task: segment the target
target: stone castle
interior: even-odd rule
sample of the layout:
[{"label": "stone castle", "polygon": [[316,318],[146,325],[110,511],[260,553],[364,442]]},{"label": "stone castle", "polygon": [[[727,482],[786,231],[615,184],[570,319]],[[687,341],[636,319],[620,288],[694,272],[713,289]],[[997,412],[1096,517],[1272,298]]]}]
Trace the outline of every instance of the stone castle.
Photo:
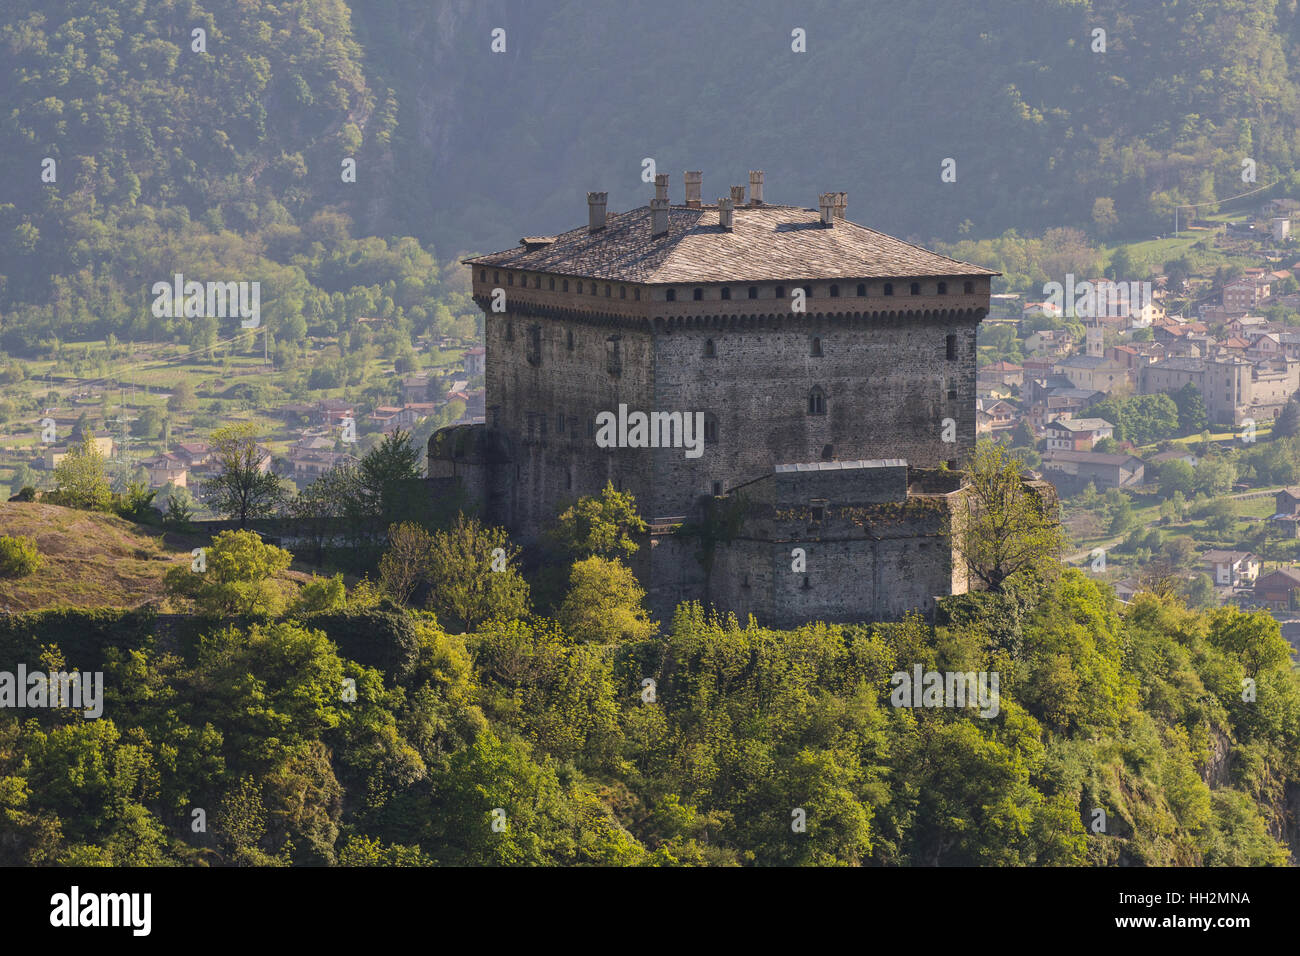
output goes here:
[{"label": "stone castle", "polygon": [[[430,439],[428,473],[433,482],[458,480],[486,520],[506,526],[522,542],[532,541],[567,503],[611,484],[633,494],[652,531],[632,561],[656,614],[669,615],[679,600],[698,599],[779,627],[808,620],[880,620],[932,609],[936,597],[964,592],[967,578],[945,529],[962,495],[960,474],[975,444],[976,331],[989,306],[992,271],[944,257],[847,220],[845,192],[822,194],[818,209],[766,203],[763,172],[715,203],[702,202],[702,173],[686,172],[684,203],[670,203],[668,175],[656,176],[654,200],[627,213],[608,212],[606,193],[588,192],[588,224],[560,235],[524,237],[517,248],[469,259],[475,300],[486,313],[486,422],[443,429]],[[601,416],[655,413],[648,445],[644,429],[621,447],[604,447]],[[702,429],[702,447],[689,454],[694,423]]]}]

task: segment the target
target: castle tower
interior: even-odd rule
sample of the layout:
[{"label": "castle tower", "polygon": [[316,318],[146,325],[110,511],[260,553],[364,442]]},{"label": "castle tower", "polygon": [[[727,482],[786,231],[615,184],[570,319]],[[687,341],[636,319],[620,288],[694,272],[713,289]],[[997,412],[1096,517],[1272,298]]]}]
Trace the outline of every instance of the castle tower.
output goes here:
[{"label": "castle tower", "polygon": [[[750,202],[742,185],[718,203],[703,203],[699,171],[685,174],[686,202],[672,204],[667,176],[659,176],[650,204],[622,213],[607,211],[605,193],[588,193],[588,224],[556,236],[526,237],[517,248],[464,260],[472,272],[474,298],[486,315],[486,430],[499,468],[491,489],[477,488],[491,516],[525,540],[536,534],[566,502],[612,484],[633,492],[646,519],[687,516],[701,500],[771,473],[778,464],[901,459],[915,467],[964,466],[975,444],[976,329],[988,310],[992,271],[944,257],[847,220],[847,193],[825,193],[816,208],[772,204],[762,198],[763,173],[750,171]],[[600,447],[600,423],[621,411],[660,414],[655,436],[701,437],[701,447],[631,447],[639,436],[629,427],[623,447]],[[430,476],[466,475],[448,448],[467,446],[439,434],[431,441]],[[688,422],[702,426],[702,437],[685,430]]]}]

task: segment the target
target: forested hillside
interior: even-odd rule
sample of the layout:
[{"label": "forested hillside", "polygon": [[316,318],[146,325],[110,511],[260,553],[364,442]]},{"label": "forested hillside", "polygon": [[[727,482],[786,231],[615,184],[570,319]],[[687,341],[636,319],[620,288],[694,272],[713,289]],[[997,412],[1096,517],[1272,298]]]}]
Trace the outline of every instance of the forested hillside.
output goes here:
[{"label": "forested hillside", "polygon": [[[1145,594],[1121,618],[1110,590],[1073,570],[1051,583],[1025,581],[1009,594],[956,600],[948,625],[806,626],[792,632],[742,626],[684,604],[660,637],[590,640],[554,620],[522,616],[454,634],[427,612],[411,612],[357,593],[332,611],[240,622],[155,620],[148,612],[38,612],[0,620],[0,658],[104,671],[104,715],[98,721],[44,708],[0,716],[0,864],[760,864],[1279,864],[1300,844],[1290,815],[1300,782],[1300,692],[1275,622],[1233,610],[1190,613],[1172,599]],[[987,720],[971,709],[894,706],[891,674],[924,669],[1001,672],[1000,713]],[[1243,702],[1248,677],[1258,696]]]},{"label": "forested hillside", "polygon": [[[926,241],[1079,225],[1097,236],[1143,236],[1169,227],[1174,205],[1241,193],[1241,159],[1255,159],[1257,185],[1297,186],[1297,8],[1274,0],[1019,0],[1010,3],[702,2],[671,0],[651,5],[385,0],[369,3],[208,0],[173,5],[97,0],[13,0],[0,31],[7,109],[0,121],[0,347],[23,354],[45,336],[133,339],[217,334],[149,315],[147,289],[176,271],[258,278],[273,336],[289,342],[347,327],[362,315],[400,316],[418,333],[463,311],[428,256],[511,245],[523,231],[545,233],[582,221],[584,189],[608,189],[613,209],[644,202],[643,158],[670,172],[678,199],[682,169],[704,169],[706,198],[721,195],[753,167],[767,170],[768,200],[812,205],[819,190],[847,189],[852,218]],[[791,52],[794,28],[806,30],[807,53]],[[940,182],[940,163],[956,160],[956,182]],[[343,182],[343,159],[356,159],[356,182]],[[495,28],[505,29],[505,52],[490,51]],[[56,182],[41,180],[46,157],[56,160]],[[1094,52],[1094,29],[1106,30],[1106,52]]]}]

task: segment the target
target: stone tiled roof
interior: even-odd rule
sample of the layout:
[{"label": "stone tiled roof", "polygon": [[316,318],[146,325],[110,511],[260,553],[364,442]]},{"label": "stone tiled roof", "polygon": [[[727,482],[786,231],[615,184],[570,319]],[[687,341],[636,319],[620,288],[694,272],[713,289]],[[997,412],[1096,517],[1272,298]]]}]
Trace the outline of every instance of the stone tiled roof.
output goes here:
[{"label": "stone tiled roof", "polygon": [[464,260],[470,264],[642,283],[693,283],[846,278],[885,278],[998,275],[995,271],[945,257],[839,217],[830,228],[821,225],[819,211],[790,206],[743,206],[734,210],[734,232],[721,228],[717,207],[670,206],[668,234],[652,238],[649,206],[607,215],[606,228],[592,235],[586,225],[562,234],[543,248],[522,247]]},{"label": "stone tiled roof", "polygon": [[774,466],[774,473],[779,474],[793,472],[850,470],[869,468],[891,468],[908,467],[908,462],[903,459],[881,459],[875,460],[825,461],[802,463],[778,464]]}]

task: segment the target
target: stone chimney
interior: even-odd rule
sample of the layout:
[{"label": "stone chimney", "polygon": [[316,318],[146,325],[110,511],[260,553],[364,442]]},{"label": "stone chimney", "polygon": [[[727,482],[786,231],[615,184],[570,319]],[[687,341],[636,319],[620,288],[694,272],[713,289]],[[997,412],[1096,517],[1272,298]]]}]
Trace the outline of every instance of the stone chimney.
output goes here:
[{"label": "stone chimney", "polygon": [[763,205],[763,194],[764,172],[761,170],[751,170],[749,173],[749,187],[750,205]]},{"label": "stone chimney", "polygon": [[589,209],[589,233],[596,233],[606,228],[607,192],[592,192],[588,191],[587,198]]},{"label": "stone chimney", "polygon": [[702,200],[702,171],[686,171],[684,175],[685,183],[685,203],[688,208],[700,208]]},{"label": "stone chimney", "polygon": [[820,216],[822,225],[827,226],[833,226],[833,221],[835,217],[836,197],[836,193],[824,193],[819,195]]},{"label": "stone chimney", "polygon": [[734,185],[730,187],[731,199],[734,207],[739,207],[744,205],[745,201],[745,187],[742,185]]},{"label": "stone chimney", "polygon": [[727,231],[734,231],[734,201],[730,198],[718,198],[719,222],[722,228]]},{"label": "stone chimney", "polygon": [[669,198],[668,190],[669,180],[668,174],[656,174],[655,179],[655,199],[667,202]]},{"label": "stone chimney", "polygon": [[651,219],[651,231],[652,237],[659,237],[667,234],[669,230],[669,200],[665,198],[655,198],[650,201]]},{"label": "stone chimney", "polygon": [[840,191],[835,194],[835,218],[842,219],[846,219],[847,197],[847,192]]}]

